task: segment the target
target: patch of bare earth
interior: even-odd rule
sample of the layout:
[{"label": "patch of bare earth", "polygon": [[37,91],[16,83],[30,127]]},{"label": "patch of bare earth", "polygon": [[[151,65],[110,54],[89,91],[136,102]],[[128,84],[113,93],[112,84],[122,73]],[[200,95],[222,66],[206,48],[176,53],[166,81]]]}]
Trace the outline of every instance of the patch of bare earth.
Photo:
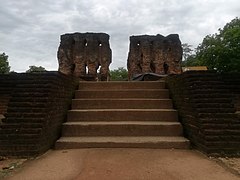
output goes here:
[{"label": "patch of bare earth", "polygon": [[239,176],[240,178],[240,158],[227,158],[229,157],[221,158],[223,157],[215,159],[218,161],[216,162],[218,162],[225,168],[227,169],[233,173]]},{"label": "patch of bare earth", "polygon": [[0,156],[0,179],[4,178],[15,172],[19,170],[19,169],[22,165],[23,163],[27,161],[27,159],[16,159],[8,158]]}]

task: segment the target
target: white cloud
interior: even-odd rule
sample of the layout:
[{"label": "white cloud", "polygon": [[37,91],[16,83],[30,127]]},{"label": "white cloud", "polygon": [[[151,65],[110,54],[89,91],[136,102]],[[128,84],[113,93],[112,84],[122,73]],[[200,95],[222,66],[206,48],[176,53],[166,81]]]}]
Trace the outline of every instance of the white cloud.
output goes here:
[{"label": "white cloud", "polygon": [[182,42],[191,44],[197,46],[206,35],[214,33],[232,19],[240,15],[240,6],[238,0],[195,0],[191,1],[181,0],[150,0],[146,1],[140,0],[75,0],[60,0],[56,1],[44,0],[39,1],[31,0],[0,0],[1,5],[0,10],[0,52],[4,52],[9,55],[10,64],[13,71],[26,71],[30,65],[35,65],[42,66],[49,70],[57,70],[58,66],[56,53],[59,43],[59,38],[61,34],[72,32],[107,32],[110,36],[110,41],[113,54],[113,62],[111,66],[112,69],[122,66],[126,67],[129,41],[129,36],[141,34],[160,34],[167,35],[171,33],[179,33]]}]

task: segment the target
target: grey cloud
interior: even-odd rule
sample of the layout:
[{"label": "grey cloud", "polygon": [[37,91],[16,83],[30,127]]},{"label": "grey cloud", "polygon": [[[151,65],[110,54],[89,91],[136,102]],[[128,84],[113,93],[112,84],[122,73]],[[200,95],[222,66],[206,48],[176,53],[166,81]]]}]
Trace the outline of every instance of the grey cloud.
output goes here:
[{"label": "grey cloud", "polygon": [[49,70],[57,70],[58,66],[57,64],[56,53],[59,43],[59,35],[71,32],[105,32],[111,35],[110,40],[113,53],[113,62],[111,66],[112,69],[122,66],[126,67],[126,63],[129,43],[129,36],[139,34],[159,34],[167,35],[171,33],[179,33],[182,42],[191,44],[197,46],[207,34],[217,33],[217,29],[221,27],[235,17],[240,15],[240,8],[238,0],[196,0],[192,1],[178,0],[150,0],[146,1],[136,0],[72,0],[60,0],[56,1],[44,0],[39,1],[33,0],[0,0],[1,4],[0,11],[0,52],[6,52],[9,56],[10,64],[15,71],[24,71],[31,65],[40,65]]}]

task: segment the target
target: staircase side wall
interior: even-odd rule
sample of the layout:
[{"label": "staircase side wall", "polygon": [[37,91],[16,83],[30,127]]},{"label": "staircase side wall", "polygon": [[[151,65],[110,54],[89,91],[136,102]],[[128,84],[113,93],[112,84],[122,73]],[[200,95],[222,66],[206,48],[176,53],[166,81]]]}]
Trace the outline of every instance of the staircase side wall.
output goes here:
[{"label": "staircase side wall", "polygon": [[[8,76],[14,81],[11,83],[15,84],[9,99],[7,110],[5,114],[5,117],[0,124],[0,155],[5,156],[16,156],[20,157],[35,156],[43,153],[54,145],[55,141],[59,138],[61,130],[61,125],[64,121],[67,114],[75,88],[77,87],[77,81],[73,78],[57,72],[48,72],[44,73],[18,74]],[[4,82],[0,86],[5,86]]]},{"label": "staircase side wall", "polygon": [[221,75],[221,77],[223,81],[227,86],[233,96],[235,96],[234,101],[235,107],[239,114],[240,112],[240,73],[225,73]]},{"label": "staircase side wall", "polygon": [[[204,71],[192,71],[190,72],[186,72],[180,75],[168,76],[166,79],[175,108],[177,108],[179,112],[179,118],[182,124],[183,124],[185,136],[189,138],[192,144],[198,149],[207,154],[216,156],[223,155],[229,155],[238,156],[240,145],[240,117],[237,113],[236,108],[238,100],[240,87],[239,84],[240,74],[236,74],[233,79],[231,74],[218,74],[214,72]],[[231,79],[231,82],[228,80]]]},{"label": "staircase side wall", "polygon": [[16,85],[15,80],[16,78],[15,74],[8,75],[2,74],[4,75],[0,75],[0,114],[2,118],[2,115],[6,113],[8,105],[8,103],[12,95],[12,93]]}]

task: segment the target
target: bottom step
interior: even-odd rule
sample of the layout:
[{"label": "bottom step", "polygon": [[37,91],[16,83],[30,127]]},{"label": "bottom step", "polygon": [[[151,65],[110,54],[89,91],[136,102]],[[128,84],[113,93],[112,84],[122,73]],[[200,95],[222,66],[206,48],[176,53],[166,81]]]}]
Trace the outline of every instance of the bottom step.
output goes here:
[{"label": "bottom step", "polygon": [[188,149],[190,144],[188,140],[183,137],[176,137],[148,136],[144,137],[140,136],[136,137],[129,137],[123,136],[125,137],[119,136],[106,137],[101,136],[103,137],[62,137],[57,141],[55,145],[55,149],[68,149],[89,148],[151,148],[168,149],[172,148],[177,149]]}]

